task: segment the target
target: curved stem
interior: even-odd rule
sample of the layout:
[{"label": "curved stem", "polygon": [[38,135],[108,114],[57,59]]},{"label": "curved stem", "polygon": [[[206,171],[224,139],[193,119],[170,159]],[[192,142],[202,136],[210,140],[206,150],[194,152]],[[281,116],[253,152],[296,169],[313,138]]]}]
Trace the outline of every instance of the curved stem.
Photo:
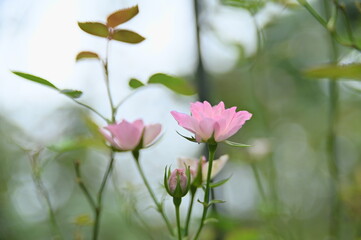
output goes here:
[{"label": "curved stem", "polygon": [[93,108],[77,100],[72,98],[73,101],[85,108],[86,108],[91,111],[97,115],[101,118],[108,123],[112,122],[96,110]]},{"label": "curved stem", "polygon": [[91,196],[89,191],[85,185],[82,179],[80,169],[80,162],[78,161],[74,161],[75,173],[76,171],[77,182],[83,193],[87,199],[93,210],[95,211],[96,207],[96,203],[95,202]]},{"label": "curved stem", "polygon": [[172,236],[174,236],[174,233],[171,225],[168,219],[163,210],[163,207],[161,203],[159,203],[152,189],[149,184],[147,179],[140,165],[139,160],[139,152],[137,151],[133,151],[132,153],[136,163],[137,168],[146,187],[151,197],[157,208],[157,210],[161,215],[166,224],[169,231]]},{"label": "curved stem", "polygon": [[111,120],[114,124],[115,120],[115,113],[116,109],[114,106],[113,100],[111,94],[109,76],[108,63],[109,51],[110,39],[108,39],[106,46],[106,54],[105,59],[103,63],[104,72],[105,82],[107,93],[111,109],[111,112],[112,118]]},{"label": "curved stem", "polygon": [[194,190],[191,189],[191,196],[188,209],[186,220],[185,229],[185,236],[188,236],[189,226],[190,221],[191,217],[192,210],[194,201],[195,194],[197,190],[197,188],[194,188]]},{"label": "curved stem", "polygon": [[208,144],[209,154],[209,162],[207,175],[206,186],[204,197],[203,208],[203,212],[201,222],[195,237],[194,240],[198,239],[199,236],[204,225],[204,223],[207,213],[207,211],[209,207],[209,200],[210,188],[211,176],[212,168],[215,152],[216,152],[217,144]]},{"label": "curved stem", "polygon": [[102,209],[102,203],[103,193],[109,176],[113,168],[114,158],[115,153],[112,151],[111,150],[110,161],[108,167],[105,173],[100,187],[97,196],[97,205],[95,209],[94,208],[95,213],[95,217],[93,229],[93,235],[92,239],[94,240],[98,239],[99,231],[99,226]]}]

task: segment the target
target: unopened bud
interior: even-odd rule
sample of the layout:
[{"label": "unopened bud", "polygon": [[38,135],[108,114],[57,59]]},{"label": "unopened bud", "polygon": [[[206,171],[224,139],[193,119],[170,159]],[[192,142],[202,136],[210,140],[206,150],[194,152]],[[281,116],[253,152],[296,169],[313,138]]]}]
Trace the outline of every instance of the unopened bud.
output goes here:
[{"label": "unopened bud", "polygon": [[186,195],[189,189],[190,183],[189,184],[190,173],[189,168],[187,169],[175,169],[171,174],[169,170],[167,175],[167,169],[166,172],[165,179],[164,183],[167,191],[171,196],[178,198],[180,198]]}]

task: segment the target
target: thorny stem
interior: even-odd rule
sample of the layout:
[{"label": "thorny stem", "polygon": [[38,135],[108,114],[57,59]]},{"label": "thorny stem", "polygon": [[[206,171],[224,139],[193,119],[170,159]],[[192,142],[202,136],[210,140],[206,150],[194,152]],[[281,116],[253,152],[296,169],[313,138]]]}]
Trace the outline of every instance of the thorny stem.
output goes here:
[{"label": "thorny stem", "polygon": [[136,163],[137,168],[146,187],[152,199],[156,206],[157,211],[160,213],[167,226],[168,229],[171,235],[174,236],[174,233],[171,225],[167,217],[164,212],[162,204],[159,202],[158,201],[151,187],[150,186],[146,177],[139,162],[139,152],[137,151],[133,151],[132,153]]},{"label": "thorny stem", "polygon": [[200,225],[196,234],[194,240],[197,240],[199,236],[204,225],[205,220],[207,215],[207,213],[209,206],[209,201],[210,187],[211,177],[212,167],[215,153],[216,151],[217,145],[216,143],[214,144],[208,144],[209,155],[208,160],[209,158],[208,167],[207,177],[203,205],[203,212],[201,220]]}]

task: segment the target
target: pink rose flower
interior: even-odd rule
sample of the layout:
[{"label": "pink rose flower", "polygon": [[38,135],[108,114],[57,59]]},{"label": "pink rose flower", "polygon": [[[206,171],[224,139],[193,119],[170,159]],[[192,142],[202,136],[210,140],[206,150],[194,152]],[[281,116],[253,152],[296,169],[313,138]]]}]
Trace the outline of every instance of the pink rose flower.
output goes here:
[{"label": "pink rose flower", "polygon": [[242,127],[244,123],[252,117],[252,114],[247,111],[242,111],[236,112],[236,107],[225,109],[224,103],[222,101],[217,105],[212,107],[207,101],[202,102],[204,103],[199,102],[191,103],[191,115],[186,114],[173,111],[171,113],[178,123],[182,127],[195,134],[195,138],[197,142],[208,142],[209,140],[217,142],[221,142],[225,140],[235,134]]},{"label": "pink rose flower", "polygon": [[144,125],[143,120],[139,119],[131,123],[131,122],[124,120],[119,123],[111,124],[101,129],[100,130],[109,143],[115,148],[121,151],[127,151],[134,150],[138,148],[144,148],[150,146],[161,132],[161,125],[159,124]]}]

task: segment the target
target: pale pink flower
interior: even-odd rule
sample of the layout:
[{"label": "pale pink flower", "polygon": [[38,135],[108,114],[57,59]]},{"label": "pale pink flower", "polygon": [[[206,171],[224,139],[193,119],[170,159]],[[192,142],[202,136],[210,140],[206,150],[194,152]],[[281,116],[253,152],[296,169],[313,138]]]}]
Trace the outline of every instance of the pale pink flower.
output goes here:
[{"label": "pale pink flower", "polygon": [[[199,161],[202,161],[201,165],[202,167],[202,181],[206,181],[208,172],[208,162],[204,156],[200,159],[194,158],[190,158],[182,157],[178,158],[178,167],[181,168],[189,167],[192,178],[195,179],[198,171]],[[213,179],[223,168],[227,162],[230,156],[226,155],[222,155],[219,159],[215,159],[213,162],[211,175],[211,179]]]},{"label": "pale pink flower", "polygon": [[101,129],[100,130],[109,143],[115,148],[119,150],[124,151],[134,150],[137,148],[142,148],[147,147],[152,144],[157,137],[161,131],[161,125],[159,124],[144,125],[143,120],[139,119],[133,122],[129,122],[124,120],[119,123],[111,124]]},{"label": "pale pink flower", "polygon": [[182,195],[184,194],[189,190],[187,189],[188,185],[188,180],[185,171],[185,169],[175,169],[171,174],[169,177],[168,184],[168,188],[171,194],[175,194],[175,192],[179,181],[179,184]]},{"label": "pale pink flower", "polygon": [[173,111],[171,113],[178,123],[182,127],[195,134],[195,138],[197,142],[206,142],[209,140],[217,142],[221,142],[225,140],[233,135],[242,127],[244,123],[252,117],[252,114],[247,111],[242,111],[236,112],[236,107],[232,107],[227,109],[226,110],[223,102],[221,102],[217,105],[212,107],[207,101],[202,102],[204,103],[199,102],[191,103],[191,115],[186,114]]}]

